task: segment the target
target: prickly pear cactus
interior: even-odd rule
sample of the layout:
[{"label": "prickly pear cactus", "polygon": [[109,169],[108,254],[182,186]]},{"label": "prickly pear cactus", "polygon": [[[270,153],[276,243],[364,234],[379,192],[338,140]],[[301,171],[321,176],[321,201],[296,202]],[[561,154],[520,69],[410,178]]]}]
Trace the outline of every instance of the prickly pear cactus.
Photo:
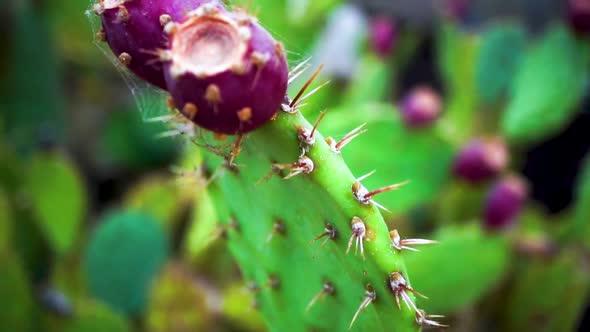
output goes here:
[{"label": "prickly pear cactus", "polygon": [[[262,311],[269,327],[274,331],[344,331],[351,328],[358,331],[394,329],[398,331],[419,330],[408,270],[403,263],[404,248],[397,242],[399,250],[392,246],[389,230],[372,198],[378,191],[368,192],[347,167],[341,150],[355,134],[348,135],[338,142],[331,138],[325,138],[298,112],[280,112],[274,121],[245,138],[240,156],[236,160],[237,166],[228,169],[212,183],[211,191],[217,198],[219,217],[226,231],[229,248],[237,259],[256,296],[255,306]],[[222,160],[209,154],[205,156],[210,165],[221,164]],[[400,240],[409,245],[413,240]],[[399,308],[396,299],[400,299]]]},{"label": "prickly pear cactus", "polygon": [[[379,209],[387,210],[374,200],[378,194],[398,189],[403,184],[394,184],[370,191],[361,182],[370,174],[353,174],[344,161],[345,147],[366,131],[361,123],[355,124],[344,137],[324,137],[319,131],[323,112],[313,126],[298,111],[319,88],[306,92],[319,73],[319,68],[295,96],[284,95],[288,86],[308,68],[302,63],[288,73],[285,49],[250,14],[235,7],[230,11],[214,1],[200,4],[181,18],[159,10],[159,22],[150,19],[149,27],[161,32],[158,37],[169,41],[165,49],[150,50],[162,63],[170,104],[176,115],[160,118],[181,129],[177,133],[190,136],[193,143],[204,147],[204,169],[213,171],[208,181],[210,194],[214,202],[222,230],[255,299],[253,306],[261,311],[271,331],[383,331],[393,329],[397,331],[416,331],[423,325],[442,326],[415,305],[416,296],[424,296],[411,287],[410,273],[406,269],[403,258],[412,245],[431,244],[428,240],[406,239],[396,231],[388,228]],[[130,20],[131,10],[126,10],[127,1],[117,1],[119,20],[126,20],[125,31],[142,27]],[[238,134],[233,146],[209,142],[202,128],[214,132],[218,141],[226,134]],[[104,20],[112,2],[101,1],[94,11],[103,18],[103,27],[108,41],[110,19]],[[137,74],[133,55],[121,53],[110,45],[120,62]],[[171,5],[177,0],[166,0]]]}]

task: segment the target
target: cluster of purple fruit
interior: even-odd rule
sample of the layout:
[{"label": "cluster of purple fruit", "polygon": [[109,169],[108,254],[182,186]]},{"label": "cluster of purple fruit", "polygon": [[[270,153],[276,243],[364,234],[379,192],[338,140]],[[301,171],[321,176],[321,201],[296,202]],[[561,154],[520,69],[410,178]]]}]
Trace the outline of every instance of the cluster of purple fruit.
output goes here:
[{"label": "cluster of purple fruit", "polygon": [[[455,157],[452,171],[454,177],[472,185],[486,184],[491,181],[495,181],[488,193],[482,214],[485,226],[491,230],[498,230],[507,228],[513,224],[523,207],[528,195],[528,189],[525,181],[515,175],[501,175],[507,168],[509,160],[509,152],[505,143],[499,136],[489,138],[475,138],[460,148]],[[441,99],[435,91],[428,87],[418,86],[409,92],[400,103],[399,112],[405,126],[414,130],[431,127],[439,117],[442,111]]]},{"label": "cluster of purple fruit", "polygon": [[486,227],[491,230],[498,230],[507,228],[513,224],[523,207],[528,195],[528,190],[526,182],[516,175],[502,175],[508,165],[509,158],[507,146],[501,138],[495,137],[491,138],[482,138],[474,139],[460,149],[454,161],[453,170],[455,177],[472,184],[484,184],[490,181],[495,181],[488,193],[482,216]]},{"label": "cluster of purple fruit", "polygon": [[287,90],[288,70],[284,48],[263,28],[258,24],[255,18],[243,11],[228,11],[219,0],[100,0],[93,10],[102,17],[102,30],[100,35],[109,45],[113,52],[128,69],[144,80],[170,93],[173,104],[187,118],[199,126],[219,134],[240,134],[252,131],[266,123],[273,117],[283,101]]}]

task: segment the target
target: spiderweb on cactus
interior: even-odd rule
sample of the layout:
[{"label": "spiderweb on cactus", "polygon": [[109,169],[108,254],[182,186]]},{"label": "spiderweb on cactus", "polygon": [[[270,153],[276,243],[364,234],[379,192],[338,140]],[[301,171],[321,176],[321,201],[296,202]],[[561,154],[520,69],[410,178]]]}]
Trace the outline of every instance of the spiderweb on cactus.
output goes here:
[{"label": "spiderweb on cactus", "polygon": [[[168,103],[169,95],[166,91],[158,89],[135,75],[114,55],[107,44],[97,38],[101,31],[101,24],[99,16],[95,15],[93,10],[96,0],[90,0],[89,8],[85,13],[89,21],[93,34],[93,42],[112,64],[120,74],[131,93],[143,120],[147,122],[166,122],[170,129],[159,134],[156,138],[166,138],[178,136],[184,136],[190,138],[186,142],[191,142],[221,156],[231,156],[234,145],[230,140],[226,141],[224,135],[216,135],[195,125],[186,119]],[[308,57],[303,53],[288,51],[289,66],[294,67]],[[224,1],[229,6],[237,5],[237,1]],[[293,47],[287,40],[279,39],[288,46]],[[154,62],[158,60],[154,55]]]}]

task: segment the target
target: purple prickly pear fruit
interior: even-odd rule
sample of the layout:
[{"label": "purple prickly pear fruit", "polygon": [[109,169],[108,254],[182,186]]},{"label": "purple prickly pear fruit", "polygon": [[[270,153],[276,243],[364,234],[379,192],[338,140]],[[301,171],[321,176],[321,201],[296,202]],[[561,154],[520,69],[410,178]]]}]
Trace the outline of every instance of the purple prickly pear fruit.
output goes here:
[{"label": "purple prickly pear fruit", "polygon": [[569,0],[567,6],[567,13],[569,22],[573,30],[580,34],[590,34],[590,0]]},{"label": "purple prickly pear fruit", "polygon": [[509,160],[509,156],[506,145],[502,139],[497,137],[489,139],[475,139],[470,142],[461,149],[455,159],[453,171],[455,176],[472,183],[476,183],[489,180],[496,176],[506,168]]},{"label": "purple prickly pear fruit", "polygon": [[441,113],[441,100],[437,92],[426,86],[418,86],[410,91],[404,98],[399,109],[404,123],[407,127],[414,128],[426,127],[432,125]]},{"label": "purple prickly pear fruit", "polygon": [[168,89],[179,110],[188,118],[199,126],[217,133],[230,134],[240,134],[254,130],[269,121],[276,113],[285,97],[288,83],[288,67],[283,46],[278,42],[250,16],[244,12],[231,13],[215,10],[200,10],[192,13],[190,18],[181,24],[176,25],[170,32],[170,49],[161,55],[165,63],[164,70]]},{"label": "purple prickly pear fruit", "polygon": [[213,3],[222,8],[218,0],[100,0],[95,7],[95,12],[101,16],[102,26],[101,36],[109,45],[112,51],[127,68],[141,78],[165,91],[166,87],[163,71],[162,64],[158,59],[156,54],[157,50],[167,47],[167,37],[163,30],[167,23],[184,19],[188,13],[207,3]]},{"label": "purple prickly pear fruit", "polygon": [[394,46],[397,31],[392,19],[387,17],[377,17],[372,20],[370,27],[370,44],[372,49],[379,57],[383,58],[387,58],[390,54]]},{"label": "purple prickly pear fruit", "polygon": [[445,9],[446,15],[459,20],[464,19],[468,13],[471,0],[446,0],[445,5]]},{"label": "purple prickly pear fruit", "polygon": [[526,183],[521,178],[514,176],[507,176],[496,183],[488,194],[483,213],[485,227],[490,230],[499,230],[504,229],[512,225],[522,209],[527,198],[528,194],[528,189]]}]

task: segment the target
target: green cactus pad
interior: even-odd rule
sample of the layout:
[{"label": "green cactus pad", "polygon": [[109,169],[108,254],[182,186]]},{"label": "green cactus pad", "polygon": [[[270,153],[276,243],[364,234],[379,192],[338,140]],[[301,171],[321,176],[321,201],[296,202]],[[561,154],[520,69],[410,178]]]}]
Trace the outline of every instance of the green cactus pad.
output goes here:
[{"label": "green cactus pad", "polygon": [[481,99],[488,103],[496,102],[500,97],[505,97],[512,81],[514,74],[517,70],[526,41],[526,35],[524,29],[516,23],[508,22],[499,22],[493,26],[484,34],[481,49],[477,60],[476,71],[476,79],[478,93]]},{"label": "green cactus pad", "polygon": [[[298,128],[311,129],[311,125],[299,114],[280,113],[276,120],[246,137],[235,170],[226,169],[224,174],[212,183],[212,194],[218,205],[218,216],[227,231],[228,245],[242,269],[245,280],[250,282],[256,298],[256,307],[260,309],[271,331],[347,331],[356,311],[365,297],[365,286],[370,283],[378,296],[359,316],[351,330],[360,331],[394,329],[398,331],[414,331],[420,329],[415,320],[415,313],[402,304],[401,310],[396,307],[394,295],[388,287],[390,273],[399,272],[411,282],[400,254],[391,247],[388,229],[376,206],[360,204],[353,196],[352,189],[355,179],[340,156],[331,150],[319,132],[315,134],[315,145],[309,148],[307,156],[314,161],[315,169],[309,174],[301,174],[287,180],[282,178],[290,171],[285,170],[271,177],[271,163],[289,164],[297,161],[302,151],[299,145]],[[354,247],[347,256],[347,244],[352,235],[351,220],[356,216],[363,220],[367,228],[367,237],[363,241],[366,259],[354,254]],[[313,239],[323,233],[327,222],[338,232],[334,239],[327,238],[326,245],[322,247],[323,238],[312,244]],[[335,293],[322,296],[306,311],[309,304],[322,290],[327,281],[333,285]],[[214,165],[216,157],[208,153],[205,157],[209,165]]]},{"label": "green cactus pad", "polygon": [[408,268],[412,273],[414,286],[428,296],[430,300],[420,300],[418,303],[430,311],[443,314],[456,312],[488,295],[507,273],[509,265],[509,251],[508,242],[500,236],[487,234],[482,231],[478,225],[474,224],[467,227],[444,227],[432,237],[442,243],[428,247],[420,248],[421,252],[409,254],[406,260]]},{"label": "green cactus pad", "polygon": [[505,135],[513,141],[526,142],[539,140],[559,130],[572,118],[576,109],[576,105],[584,93],[587,81],[588,63],[587,59],[589,48],[582,41],[578,41],[564,26],[557,25],[547,30],[546,35],[524,56],[522,64],[516,75],[511,93],[512,97],[502,121],[502,128]]},{"label": "green cactus pad", "polygon": [[518,264],[515,273],[517,277],[512,282],[509,291],[510,296],[508,302],[504,307],[504,331],[574,331],[578,324],[590,290],[590,270],[584,257],[575,249],[565,249],[557,256],[550,259],[542,258],[536,258],[529,262],[522,262]]},{"label": "green cactus pad", "polygon": [[437,49],[439,69],[446,85],[446,91],[444,121],[447,128],[454,140],[461,142],[474,135],[477,127],[477,106],[475,74],[475,65],[480,45],[480,39],[476,36],[463,31],[460,27],[452,23],[444,23],[437,33]]},{"label": "green cactus pad", "polygon": [[228,287],[224,290],[222,310],[223,316],[232,323],[247,331],[256,332],[266,331],[264,323],[260,314],[254,306],[245,305],[243,304],[251,303],[255,300],[255,296],[250,292],[244,291],[247,289],[247,285],[243,284],[235,284]]},{"label": "green cactus pad", "polygon": [[170,264],[163,271],[154,283],[151,290],[146,323],[148,332],[179,332],[208,331],[212,328],[208,325],[210,319],[207,308],[205,295],[203,291],[190,275],[180,264]]},{"label": "green cactus pad", "polygon": [[79,332],[83,331],[88,332],[131,332],[132,330],[129,323],[124,318],[107,307],[101,304],[89,301],[85,301],[76,308],[76,313],[74,318],[68,321],[56,331],[69,332]]},{"label": "green cactus pad", "polygon": [[144,309],[147,300],[150,284],[159,271],[167,256],[168,248],[167,239],[161,225],[152,216],[132,211],[116,211],[102,218],[99,224],[92,234],[84,255],[83,269],[90,293],[95,297],[117,310],[129,314],[138,314]]}]

